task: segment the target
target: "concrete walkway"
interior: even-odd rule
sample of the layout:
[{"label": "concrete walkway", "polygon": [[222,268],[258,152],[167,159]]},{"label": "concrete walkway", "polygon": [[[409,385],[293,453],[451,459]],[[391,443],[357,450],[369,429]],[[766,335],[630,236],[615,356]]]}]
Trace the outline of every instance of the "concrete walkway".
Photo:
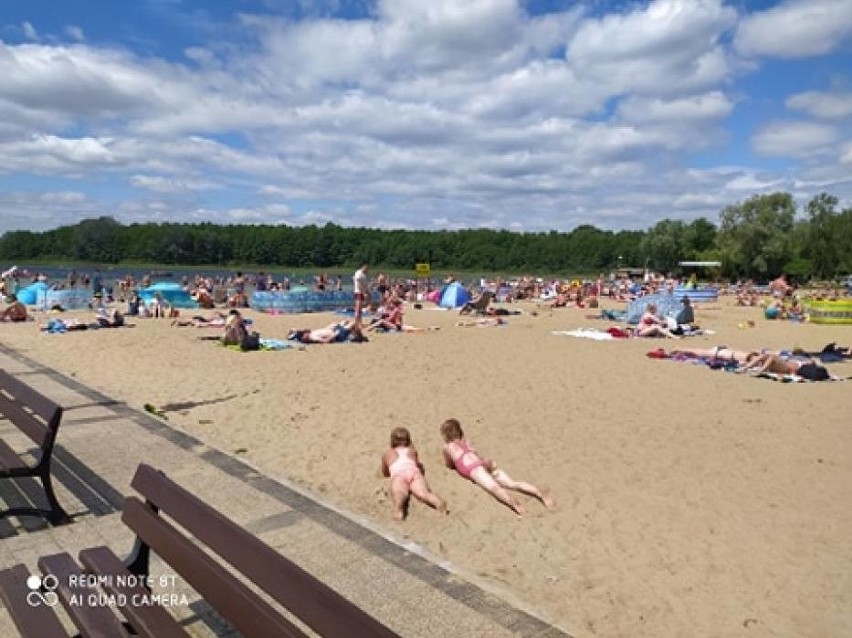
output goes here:
[{"label": "concrete walkway", "polygon": [[[154,416],[133,409],[0,344],[0,366],[53,399],[66,409],[57,440],[54,469],[58,498],[73,519],[73,524],[52,528],[35,519],[0,519],[0,569],[22,562],[35,572],[39,556],[66,551],[75,556],[83,548],[107,544],[120,555],[128,552],[134,539],[119,519],[122,497],[132,493],[129,483],[138,464],[143,461],[159,469],[346,596],[403,637],[469,636],[557,638],[568,634],[465,580],[429,559],[415,546],[399,545],[344,512],[337,511],[289,485],[266,476],[242,460],[210,447]],[[186,593],[190,605],[173,611],[184,618],[187,629],[194,636],[228,636],[237,635],[177,578],[168,593]],[[6,480],[0,493],[1,507],[34,491],[34,485]],[[0,420],[0,435],[17,451],[32,449],[32,443],[6,422]],[[0,606],[0,636],[17,636],[6,609]],[[152,565],[152,576],[172,576],[168,567],[156,561]]]}]

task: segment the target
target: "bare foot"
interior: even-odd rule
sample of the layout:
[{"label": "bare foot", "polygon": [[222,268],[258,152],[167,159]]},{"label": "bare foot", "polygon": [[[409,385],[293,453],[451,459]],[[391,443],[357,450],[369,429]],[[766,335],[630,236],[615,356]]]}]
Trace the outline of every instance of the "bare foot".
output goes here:
[{"label": "bare foot", "polygon": [[554,509],[556,504],[554,500],[548,492],[544,492],[541,499],[542,502],[547,509]]},{"label": "bare foot", "polygon": [[449,512],[445,502],[441,501],[437,507],[436,508],[437,511],[442,514],[447,515]]},{"label": "bare foot", "polygon": [[393,520],[397,522],[403,522],[405,517],[404,515],[404,511],[402,509],[398,509],[394,511],[393,516]]}]

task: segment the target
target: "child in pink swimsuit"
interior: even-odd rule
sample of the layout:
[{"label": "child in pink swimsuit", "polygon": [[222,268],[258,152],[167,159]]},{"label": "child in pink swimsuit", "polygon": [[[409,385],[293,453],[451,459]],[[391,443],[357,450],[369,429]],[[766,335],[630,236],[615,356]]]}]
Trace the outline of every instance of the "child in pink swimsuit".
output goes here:
[{"label": "child in pink swimsuit", "polygon": [[519,517],[525,513],[518,501],[506,490],[518,491],[533,496],[539,500],[549,509],[555,505],[553,499],[532,484],[513,480],[505,471],[498,469],[494,460],[482,458],[465,438],[459,420],[449,419],[442,424],[441,433],[445,443],[443,453],[446,466],[454,469],[462,476],[477,484],[515,512]]},{"label": "child in pink swimsuit", "polygon": [[431,490],[423,474],[423,467],[419,460],[416,448],[412,445],[409,431],[405,428],[399,427],[392,430],[390,440],[390,448],[384,454],[382,458],[382,475],[391,479],[391,491],[394,507],[394,518],[400,521],[405,519],[410,494],[442,513],[448,513],[444,501]]}]

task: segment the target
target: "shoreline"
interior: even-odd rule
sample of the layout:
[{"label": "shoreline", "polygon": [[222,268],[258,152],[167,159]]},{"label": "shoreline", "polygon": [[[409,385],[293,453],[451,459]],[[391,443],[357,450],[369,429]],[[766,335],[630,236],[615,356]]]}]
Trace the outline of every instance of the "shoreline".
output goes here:
[{"label": "shoreline", "polygon": [[[146,403],[165,410],[170,424],[288,481],[459,568],[581,636],[738,635],[749,618],[749,635],[842,635],[852,628],[848,573],[852,573],[852,518],[843,486],[851,483],[852,436],[846,423],[852,402],[846,383],[782,384],[644,356],[657,347],[818,348],[832,340],[848,346],[849,327],[763,322],[756,308],[737,308],[725,297],[715,309],[696,307],[699,323],[717,333],[683,340],[639,339],[604,343],[553,335],[551,330],[609,326],[609,322],[585,319],[585,310],[537,308],[534,304],[512,304],[528,313],[510,318],[506,327],[458,328],[458,313],[408,309],[406,323],[441,329],[421,334],[379,334],[366,344],[315,345],[300,351],[238,353],[196,338],[215,331],[172,327],[168,320],[128,318],[136,327],[58,335],[39,334],[33,323],[0,326],[0,336],[12,347],[141,410]],[[482,491],[441,466],[439,423],[456,416],[481,453],[491,456],[514,477],[550,488],[558,504],[554,513],[524,498],[528,516],[520,521]],[[451,515],[445,518],[416,502],[406,523],[392,524],[387,482],[378,476],[379,461],[392,426],[409,427],[434,490],[449,501]],[[335,315],[271,315],[246,311],[263,337],[284,338],[289,328],[321,326]],[[852,362],[831,369],[852,376]],[[737,327],[749,318],[757,322],[752,330]]]}]

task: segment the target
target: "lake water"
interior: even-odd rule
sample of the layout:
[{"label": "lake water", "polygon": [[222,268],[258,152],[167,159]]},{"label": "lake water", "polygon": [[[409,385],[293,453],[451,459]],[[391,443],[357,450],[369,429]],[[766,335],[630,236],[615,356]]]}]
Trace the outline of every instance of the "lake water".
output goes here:
[{"label": "lake water", "polygon": [[[213,268],[202,268],[182,266],[166,267],[154,270],[138,267],[122,266],[99,269],[104,286],[114,286],[129,275],[133,275],[138,282],[145,276],[150,276],[152,283],[164,281],[180,283],[185,276],[191,283],[196,275],[224,280],[235,277],[237,271],[233,269],[212,267]],[[20,271],[28,271],[29,277],[19,277],[18,286],[22,288],[30,284],[38,273],[44,274],[48,279],[48,283],[67,283],[69,273],[77,273],[78,288],[82,275],[87,274],[90,280],[96,272],[94,268],[52,266],[21,263],[16,264]],[[265,274],[272,273],[274,281],[279,282],[287,278],[293,286],[301,285],[312,286],[317,273],[299,273],[278,269],[262,270]],[[328,271],[328,275],[333,288],[337,276],[341,277],[344,289],[351,289],[352,272]],[[260,270],[254,271],[243,271],[249,281],[253,280]]]}]

